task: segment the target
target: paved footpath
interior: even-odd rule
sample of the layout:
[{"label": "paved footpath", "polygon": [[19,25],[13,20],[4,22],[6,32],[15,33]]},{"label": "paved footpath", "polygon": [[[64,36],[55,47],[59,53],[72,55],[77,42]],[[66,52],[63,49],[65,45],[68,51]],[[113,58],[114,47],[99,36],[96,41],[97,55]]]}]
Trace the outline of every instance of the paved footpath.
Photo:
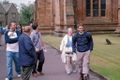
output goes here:
[{"label": "paved footpath", "polygon": [[[47,45],[46,46],[47,52],[45,54],[46,59],[45,62],[43,72],[46,74],[43,76],[38,76],[37,78],[31,77],[31,79],[29,80],[79,80],[79,75],[78,73],[70,75],[67,75],[65,72],[64,68],[64,64],[62,64],[61,60],[60,55],[59,55],[57,50]],[[3,46],[4,47],[0,47],[0,80],[5,80],[6,72],[6,62],[5,51],[5,47]],[[105,80],[103,79],[98,77],[98,76],[91,72],[90,76],[90,80]],[[14,72],[14,80],[21,80],[17,78],[16,79],[15,70]]]}]

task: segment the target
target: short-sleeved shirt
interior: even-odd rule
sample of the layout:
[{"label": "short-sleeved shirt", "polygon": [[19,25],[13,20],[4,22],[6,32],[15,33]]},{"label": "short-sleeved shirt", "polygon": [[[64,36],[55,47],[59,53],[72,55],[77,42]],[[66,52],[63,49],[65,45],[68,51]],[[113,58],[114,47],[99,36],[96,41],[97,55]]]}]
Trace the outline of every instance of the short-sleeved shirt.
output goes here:
[{"label": "short-sleeved shirt", "polygon": [[30,36],[33,43],[35,47],[36,48],[40,50],[42,49],[42,44],[41,37],[41,33],[34,30],[33,30]]}]

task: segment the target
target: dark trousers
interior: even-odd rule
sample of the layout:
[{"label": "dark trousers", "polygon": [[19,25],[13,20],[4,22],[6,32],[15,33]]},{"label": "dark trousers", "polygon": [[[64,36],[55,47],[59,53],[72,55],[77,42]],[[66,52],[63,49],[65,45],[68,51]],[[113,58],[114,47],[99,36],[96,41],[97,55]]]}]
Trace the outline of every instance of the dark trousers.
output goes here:
[{"label": "dark trousers", "polygon": [[29,80],[32,72],[33,70],[33,65],[29,66],[23,66],[22,69],[22,80]]},{"label": "dark trousers", "polygon": [[36,64],[35,64],[33,69],[33,73],[37,73],[37,71],[40,72],[42,72],[44,61],[45,61],[44,52],[43,50],[38,51],[40,52],[36,52],[37,56],[37,60]]}]

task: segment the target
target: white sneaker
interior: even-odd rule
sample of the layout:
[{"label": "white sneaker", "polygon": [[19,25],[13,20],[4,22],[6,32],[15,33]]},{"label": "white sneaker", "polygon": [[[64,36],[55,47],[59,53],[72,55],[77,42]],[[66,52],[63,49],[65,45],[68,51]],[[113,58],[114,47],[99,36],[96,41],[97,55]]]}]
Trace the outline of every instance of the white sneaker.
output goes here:
[{"label": "white sneaker", "polygon": [[70,72],[65,72],[69,75],[72,73]]},{"label": "white sneaker", "polygon": [[22,76],[20,74],[16,76],[19,78]]},{"label": "white sneaker", "polygon": [[10,80],[7,78],[5,78],[5,80]]}]

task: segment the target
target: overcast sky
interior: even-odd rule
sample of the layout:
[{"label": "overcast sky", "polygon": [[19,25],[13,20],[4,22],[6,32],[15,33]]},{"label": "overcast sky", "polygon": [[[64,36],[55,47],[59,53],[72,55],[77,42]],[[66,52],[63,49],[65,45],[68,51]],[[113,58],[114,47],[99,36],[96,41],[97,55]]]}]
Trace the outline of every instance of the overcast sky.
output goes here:
[{"label": "overcast sky", "polygon": [[[10,2],[10,3],[14,3],[18,5],[16,6],[20,6],[21,3],[27,4],[32,3],[36,0],[6,0]],[[0,2],[3,1],[5,0],[0,0]]]}]

